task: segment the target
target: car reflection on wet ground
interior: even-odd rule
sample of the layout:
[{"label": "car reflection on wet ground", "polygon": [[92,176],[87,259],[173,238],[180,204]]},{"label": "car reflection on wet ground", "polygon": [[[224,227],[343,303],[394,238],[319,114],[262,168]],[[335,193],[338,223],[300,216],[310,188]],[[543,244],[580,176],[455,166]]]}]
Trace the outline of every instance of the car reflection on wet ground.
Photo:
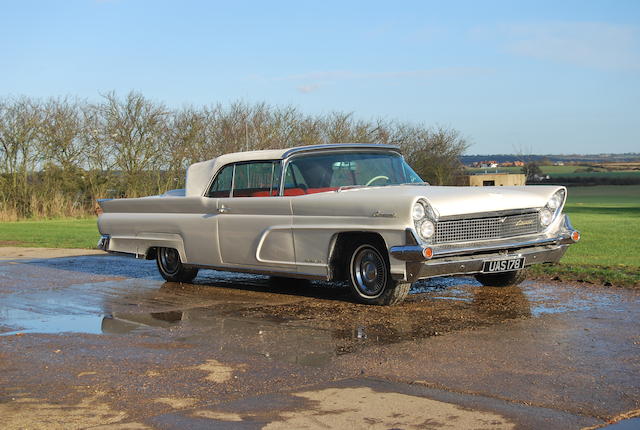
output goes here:
[{"label": "car reflection on wet ground", "polygon": [[[497,288],[480,287],[472,278],[438,278],[417,283],[405,303],[392,307],[364,306],[351,301],[346,287],[336,284],[203,270],[193,285],[161,282],[153,262],[110,256],[81,256],[63,258],[0,261],[0,388],[0,416],[11,414],[14,428],[37,426],[36,416],[45,422],[88,420],[83,409],[105,409],[92,425],[123,423],[162,428],[214,424],[250,427],[308,425],[336,427],[361,413],[384,426],[423,427],[417,418],[458,425],[453,412],[443,418],[421,416],[392,419],[396,412],[354,411],[350,415],[322,404],[317,393],[330,393],[337,398],[356,394],[380,399],[380,392],[394,392],[403,399],[438,402],[439,407],[464,407],[478,413],[464,418],[471,428],[488,419],[498,428],[553,426],[571,428],[601,424],[637,409],[640,398],[640,331],[637,326],[639,297],[636,291],[528,281],[519,287]],[[79,413],[76,419],[54,409],[33,413],[38,404],[54,401]],[[304,412],[316,404],[318,414],[305,418]],[[322,425],[317,416],[333,417]],[[304,386],[306,395],[294,394]]]}]

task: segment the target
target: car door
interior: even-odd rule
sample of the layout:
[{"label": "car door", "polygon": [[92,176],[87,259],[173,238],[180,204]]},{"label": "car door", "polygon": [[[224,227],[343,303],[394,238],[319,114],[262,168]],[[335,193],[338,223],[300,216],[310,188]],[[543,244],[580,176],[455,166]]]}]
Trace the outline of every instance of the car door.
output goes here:
[{"label": "car door", "polygon": [[273,268],[279,271],[295,271],[295,259],[292,228],[292,216],[290,198],[278,196],[280,180],[280,160],[276,161],[261,161],[234,164],[232,194],[225,198],[218,198],[218,239],[222,262],[224,266],[253,267],[262,269]]}]

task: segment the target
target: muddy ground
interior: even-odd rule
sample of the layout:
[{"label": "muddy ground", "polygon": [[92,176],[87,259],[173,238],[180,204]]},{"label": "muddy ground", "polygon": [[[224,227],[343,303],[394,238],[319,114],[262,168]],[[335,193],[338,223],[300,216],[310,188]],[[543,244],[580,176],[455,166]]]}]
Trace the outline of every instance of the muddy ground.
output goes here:
[{"label": "muddy ground", "polygon": [[[617,419],[636,416],[640,404],[640,291],[546,282],[527,282],[516,288],[482,288],[472,278],[436,279],[416,284],[407,302],[395,307],[373,307],[352,303],[345,286],[202,270],[194,284],[163,283],[153,262],[103,255],[83,255],[78,251],[52,255],[44,251],[14,251],[0,248],[0,420],[2,429],[52,428],[361,428],[446,429],[577,428],[599,427]],[[640,425],[633,417],[619,425]]]}]

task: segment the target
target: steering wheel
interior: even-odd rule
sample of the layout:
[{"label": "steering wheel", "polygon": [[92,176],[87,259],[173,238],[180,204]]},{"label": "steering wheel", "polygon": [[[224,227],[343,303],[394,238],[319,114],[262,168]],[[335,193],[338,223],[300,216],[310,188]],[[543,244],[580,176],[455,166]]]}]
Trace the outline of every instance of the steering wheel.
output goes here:
[{"label": "steering wheel", "polygon": [[389,181],[389,177],[388,176],[380,175],[369,180],[365,185],[365,186],[369,186],[370,185],[374,182],[378,180],[383,179],[387,181]]}]

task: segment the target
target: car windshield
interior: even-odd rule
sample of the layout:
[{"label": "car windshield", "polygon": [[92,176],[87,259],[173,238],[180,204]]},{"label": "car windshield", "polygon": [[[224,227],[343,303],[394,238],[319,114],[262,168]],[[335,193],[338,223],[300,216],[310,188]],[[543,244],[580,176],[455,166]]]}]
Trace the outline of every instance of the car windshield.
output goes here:
[{"label": "car windshield", "polygon": [[417,175],[399,154],[379,152],[340,152],[320,155],[311,155],[296,157],[289,162],[285,176],[285,194],[289,195],[302,194],[334,190],[341,187],[360,186],[376,186],[395,185],[411,183],[423,183],[422,179]]}]

